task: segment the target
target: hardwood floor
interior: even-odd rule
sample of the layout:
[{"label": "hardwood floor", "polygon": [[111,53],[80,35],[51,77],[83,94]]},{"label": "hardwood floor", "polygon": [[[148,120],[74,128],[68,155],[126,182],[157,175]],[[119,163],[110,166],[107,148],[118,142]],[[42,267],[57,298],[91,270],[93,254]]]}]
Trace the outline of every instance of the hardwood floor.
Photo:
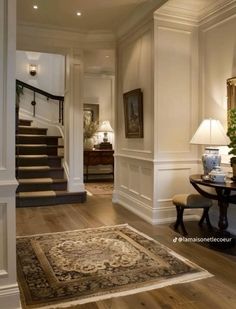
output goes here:
[{"label": "hardwood floor", "polygon": [[179,235],[170,228],[169,224],[152,226],[119,205],[111,204],[111,195],[99,195],[95,196],[88,196],[88,201],[83,204],[76,204],[27,208],[16,208],[17,235],[27,235],[40,233],[55,232],[107,225],[111,225],[127,223],[142,232],[148,235],[204,268],[214,275],[214,277],[188,283],[176,285],[138,294],[101,301],[73,307],[80,309],[154,309],[162,308],[165,309],[178,309],[182,308],[189,309],[203,308],[226,309],[232,309],[236,308],[236,262],[235,257],[209,249],[194,243],[174,243],[173,238]]}]

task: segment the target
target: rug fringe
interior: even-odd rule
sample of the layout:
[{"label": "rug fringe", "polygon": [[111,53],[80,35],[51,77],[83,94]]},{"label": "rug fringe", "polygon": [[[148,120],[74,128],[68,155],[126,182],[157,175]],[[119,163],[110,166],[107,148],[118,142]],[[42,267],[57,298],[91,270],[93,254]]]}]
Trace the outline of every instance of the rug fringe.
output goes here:
[{"label": "rug fringe", "polygon": [[110,225],[104,226],[104,225],[99,227],[87,228],[80,229],[76,230],[67,230],[59,232],[53,232],[53,233],[51,232],[38,234],[34,234],[21,236],[20,235],[16,236],[17,240],[19,238],[26,238],[45,235],[56,234],[62,234],[68,232],[77,232],[86,230],[86,231],[88,230],[103,229],[115,227],[129,226],[130,227],[128,223],[123,223],[125,224],[114,225],[108,226]]},{"label": "rug fringe", "polygon": [[158,289],[176,284],[181,284],[208,278],[215,276],[211,274],[208,271],[204,270],[203,272],[194,274],[188,274],[184,276],[180,277],[177,277],[172,279],[167,282],[160,282],[157,284],[153,284],[153,285],[119,292],[111,293],[104,295],[89,297],[79,300],[75,300],[68,302],[62,303],[55,305],[49,305],[37,307],[37,309],[53,309],[68,308],[72,307],[76,305],[80,305],[92,302],[95,302],[110,299],[116,297],[120,297],[137,294],[138,293],[145,292],[153,290]]}]

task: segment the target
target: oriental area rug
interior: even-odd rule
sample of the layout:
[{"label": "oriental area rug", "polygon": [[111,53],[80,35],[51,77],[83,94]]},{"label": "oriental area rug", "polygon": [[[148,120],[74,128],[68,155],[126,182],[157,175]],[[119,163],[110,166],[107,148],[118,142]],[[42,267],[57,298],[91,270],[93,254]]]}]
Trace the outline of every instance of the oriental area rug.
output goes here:
[{"label": "oriental area rug", "polygon": [[86,183],[85,188],[86,186],[86,190],[90,192],[92,194],[99,195],[110,194],[110,196],[113,192],[113,188],[114,189],[113,183]]},{"label": "oriental area rug", "polygon": [[124,225],[86,229],[66,232],[17,237],[17,260],[18,278],[21,294],[22,308],[68,308],[73,305],[102,300],[109,298],[127,295],[159,288],[173,284],[184,283],[209,277],[210,273],[144,234],[139,232],[125,223]]}]

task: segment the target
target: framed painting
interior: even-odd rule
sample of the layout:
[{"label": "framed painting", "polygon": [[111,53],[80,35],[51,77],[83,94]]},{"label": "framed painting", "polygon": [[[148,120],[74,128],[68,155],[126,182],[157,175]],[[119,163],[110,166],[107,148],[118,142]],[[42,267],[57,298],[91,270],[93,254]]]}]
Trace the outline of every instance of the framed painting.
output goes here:
[{"label": "framed painting", "polygon": [[143,96],[142,92],[140,88],[127,92],[123,94],[124,104],[124,109],[125,129],[125,137],[128,138],[143,138]]},{"label": "framed painting", "polygon": [[86,123],[95,122],[99,122],[99,104],[84,104],[83,107],[83,112],[84,122]]}]

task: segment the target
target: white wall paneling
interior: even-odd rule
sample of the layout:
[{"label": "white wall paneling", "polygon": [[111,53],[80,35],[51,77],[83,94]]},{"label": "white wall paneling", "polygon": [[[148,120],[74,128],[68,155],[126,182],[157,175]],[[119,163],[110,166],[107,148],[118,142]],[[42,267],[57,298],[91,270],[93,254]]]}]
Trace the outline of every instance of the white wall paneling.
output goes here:
[{"label": "white wall paneling", "polygon": [[71,192],[80,192],[84,191],[83,174],[83,103],[82,88],[83,90],[83,66],[80,58],[81,56],[79,52],[75,53],[71,52],[71,53],[67,55],[66,62],[66,82],[65,111],[65,153],[64,166],[68,181],[68,190]]},{"label": "white wall paneling", "polygon": [[159,20],[158,13],[155,17],[155,85],[154,89],[155,105],[155,132],[159,132],[155,136],[155,158],[166,160],[170,159],[174,160],[191,159],[198,157],[197,147],[189,144],[192,135],[198,124],[198,36],[198,32],[195,26],[188,25]]},{"label": "white wall paneling", "polygon": [[7,220],[6,215],[6,208],[7,204],[6,203],[2,203],[1,205],[0,203],[0,278],[7,275],[7,267],[6,263],[7,259],[6,252],[7,252],[6,239],[4,236],[7,232],[6,228],[7,228],[6,224]]},{"label": "white wall paneling", "polygon": [[117,154],[115,158],[117,172],[117,176],[113,201],[117,202],[140,216],[146,220],[152,223],[152,219],[153,193],[153,163],[144,159],[140,159],[129,157],[122,155]]},{"label": "white wall paneling", "polygon": [[[155,163],[154,168],[153,215],[153,223],[159,223],[170,222],[176,220],[176,210],[172,203],[172,199],[175,194],[182,193],[189,193],[194,191],[189,182],[189,175],[197,173],[199,169],[198,160],[198,150],[196,146],[191,146],[189,142],[196,126],[198,123],[198,88],[199,84],[198,79],[198,33],[195,23],[187,22],[178,22],[170,16],[163,19],[157,12],[155,15],[154,38],[154,63],[155,67],[154,76],[154,132],[158,132],[154,135],[154,151]],[[198,218],[198,212],[195,211],[185,212],[186,219],[194,218]]]},{"label": "white wall paneling", "polygon": [[19,291],[16,279],[16,261],[15,238],[15,192],[17,185],[15,178],[15,88],[15,44],[16,36],[15,32],[16,10],[16,5],[15,0],[0,0],[0,308],[16,309],[20,307],[19,302]]},{"label": "white wall paneling", "polygon": [[[201,73],[200,104],[202,112],[202,118],[212,117],[220,120],[224,127],[227,128],[227,93],[226,80],[231,77],[236,76],[236,38],[233,29],[236,29],[236,2],[230,6],[230,10],[224,10],[211,18],[206,19],[200,26],[200,45]],[[229,205],[228,212],[229,230],[235,234],[236,232],[235,226],[236,224],[236,210],[235,205]],[[211,220],[214,225],[218,227],[219,214],[218,207],[212,207],[210,213]],[[225,155],[224,160],[225,163],[223,167],[226,170],[232,169],[229,166],[229,156]]]},{"label": "white wall paneling", "polygon": [[[153,120],[153,26],[153,21],[149,21],[141,26],[135,31],[127,34],[119,42],[117,53],[118,59],[118,72],[117,76],[118,80],[117,102],[116,109],[116,135],[115,178],[115,187],[113,200],[122,205],[146,220],[152,223],[153,209]],[[144,138],[125,138],[123,100],[123,93],[137,88],[141,88],[143,95]]]},{"label": "white wall paneling", "polygon": [[[117,124],[116,131],[117,145],[119,153],[134,156],[141,158],[152,158],[153,154],[153,121],[152,117],[153,113],[153,23],[149,22],[139,29],[136,33],[126,37],[125,39],[120,41],[119,44],[117,53],[118,57],[118,86],[117,111]],[[137,88],[141,88],[143,95],[143,108],[144,130],[144,138],[129,139],[125,138],[124,125],[123,93]]]},{"label": "white wall paneling", "polygon": [[[176,211],[175,207],[172,202],[172,199],[175,194],[184,193],[196,193],[195,189],[191,185],[189,181],[189,176],[192,174],[197,174],[199,171],[199,166],[197,160],[194,164],[194,162],[183,161],[185,162],[177,162],[155,163],[155,172],[156,178],[154,190],[155,202],[155,212],[153,217],[154,223],[161,223],[174,221],[176,218]],[[199,212],[195,210],[185,211],[185,219],[192,219],[198,218]]]}]

